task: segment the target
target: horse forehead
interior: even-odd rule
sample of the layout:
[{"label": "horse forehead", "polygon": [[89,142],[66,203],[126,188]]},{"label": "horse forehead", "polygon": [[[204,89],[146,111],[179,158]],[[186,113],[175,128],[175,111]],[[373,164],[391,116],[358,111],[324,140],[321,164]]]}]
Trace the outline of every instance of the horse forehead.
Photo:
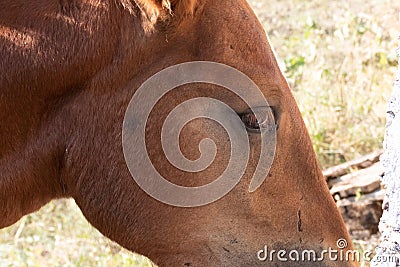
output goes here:
[{"label": "horse forehead", "polygon": [[247,69],[258,72],[253,75],[264,76],[271,73],[271,69],[278,69],[275,63],[275,58],[266,34],[258,19],[246,1],[241,0],[235,1],[223,1],[210,0],[208,5],[204,5],[204,10],[198,18],[194,17],[195,23],[194,29],[195,43],[189,44],[197,47],[197,51],[200,57],[215,58],[216,61],[226,61],[227,64],[240,66],[243,70]]}]

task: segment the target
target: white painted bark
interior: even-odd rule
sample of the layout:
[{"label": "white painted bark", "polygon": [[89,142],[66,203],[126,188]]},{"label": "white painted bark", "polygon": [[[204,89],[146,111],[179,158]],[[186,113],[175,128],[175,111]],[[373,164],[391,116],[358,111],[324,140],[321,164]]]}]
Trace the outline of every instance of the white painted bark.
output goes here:
[{"label": "white painted bark", "polygon": [[[385,152],[381,157],[381,163],[385,174],[381,181],[386,189],[385,198],[383,204],[383,214],[379,225],[379,229],[382,235],[381,243],[376,250],[376,255],[370,266],[390,267],[395,266],[400,266],[398,261],[396,265],[396,259],[400,261],[400,65],[397,73],[392,96],[388,104],[387,111],[387,116],[386,131],[384,145]],[[400,46],[398,52],[400,59]]]}]

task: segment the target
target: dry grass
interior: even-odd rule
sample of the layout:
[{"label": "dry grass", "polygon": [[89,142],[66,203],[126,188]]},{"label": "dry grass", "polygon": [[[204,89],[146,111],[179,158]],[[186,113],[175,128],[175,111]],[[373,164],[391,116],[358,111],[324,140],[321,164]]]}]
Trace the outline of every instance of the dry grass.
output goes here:
[{"label": "dry grass", "polygon": [[[307,125],[322,167],[332,165],[358,156],[381,146],[384,131],[386,100],[390,94],[396,63],[395,51],[397,43],[399,2],[388,0],[351,1],[285,0],[275,1],[254,0],[250,1],[270,36],[272,42],[282,62]],[[144,266],[152,266],[150,261],[143,257],[132,254],[105,238],[88,224],[72,200],[53,201],[36,213],[27,216],[11,227],[0,231],[0,266]],[[356,243],[359,249],[372,249],[373,245],[361,241]]]},{"label": "dry grass", "polygon": [[322,167],[334,165],[354,158],[381,147],[383,139],[387,99],[390,94],[397,64],[396,54],[398,31],[398,13],[400,9],[400,3],[388,0],[378,1],[363,1],[359,0],[343,1],[292,1],[282,0],[270,4],[265,1],[253,1],[253,5],[267,31],[281,61],[301,110]]},{"label": "dry grass", "polygon": [[150,261],[143,256],[135,255],[104,237],[86,221],[73,200],[58,200],[52,202],[44,207],[39,212],[26,216],[16,224],[10,227],[0,231],[0,267],[42,267],[49,266],[81,267],[108,266],[112,267],[119,266],[135,266],[148,267],[152,266]]}]

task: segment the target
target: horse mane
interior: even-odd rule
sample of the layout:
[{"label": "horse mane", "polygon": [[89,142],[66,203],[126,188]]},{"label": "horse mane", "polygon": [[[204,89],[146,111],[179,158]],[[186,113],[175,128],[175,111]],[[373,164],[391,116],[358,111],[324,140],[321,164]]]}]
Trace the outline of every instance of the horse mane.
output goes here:
[{"label": "horse mane", "polygon": [[196,6],[197,0],[119,0],[124,8],[128,10],[130,13],[135,14],[138,9],[148,17],[151,21],[157,20],[161,15],[167,13],[179,17],[183,17],[193,15]]}]

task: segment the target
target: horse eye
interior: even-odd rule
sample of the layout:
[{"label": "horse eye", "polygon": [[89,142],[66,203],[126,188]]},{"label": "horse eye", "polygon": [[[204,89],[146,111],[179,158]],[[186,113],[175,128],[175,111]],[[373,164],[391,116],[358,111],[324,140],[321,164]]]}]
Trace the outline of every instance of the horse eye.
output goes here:
[{"label": "horse eye", "polygon": [[273,112],[270,107],[262,107],[258,108],[254,108],[250,110],[247,112],[239,114],[239,115],[247,130],[253,132],[258,132],[263,128],[267,128],[270,126],[275,125],[274,115]]}]

